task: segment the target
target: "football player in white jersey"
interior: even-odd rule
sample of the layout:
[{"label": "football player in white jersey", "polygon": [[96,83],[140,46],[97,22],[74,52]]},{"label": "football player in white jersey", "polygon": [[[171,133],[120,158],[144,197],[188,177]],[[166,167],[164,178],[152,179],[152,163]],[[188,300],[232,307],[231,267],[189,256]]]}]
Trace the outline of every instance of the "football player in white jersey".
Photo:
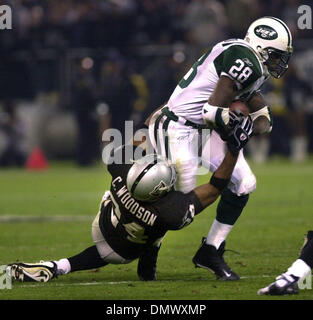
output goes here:
[{"label": "football player in white jersey", "polygon": [[[150,140],[155,150],[175,163],[178,168],[179,175],[176,185],[177,189],[186,193],[196,186],[199,161],[206,168],[213,172],[217,169],[225,154],[225,145],[224,136],[228,130],[228,125],[231,113],[229,108],[236,101],[243,101],[247,107],[254,124],[254,135],[266,134],[272,130],[272,118],[270,108],[260,92],[261,85],[271,76],[279,78],[284,74],[288,67],[288,62],[293,50],[291,33],[285,23],[278,18],[270,17],[263,17],[253,22],[250,26],[244,39],[232,39],[218,43],[210,50],[201,56],[178,84],[166,104],[152,113],[146,121],[149,131]],[[212,226],[193,259],[194,266],[205,268],[214,272],[218,278],[225,280],[238,280],[239,276],[229,268],[223,258],[225,243],[226,238],[247,203],[249,196],[256,188],[256,179],[244,157],[241,152],[228,187],[222,194],[217,209],[217,214]],[[203,131],[211,133],[203,135]],[[210,128],[210,130],[201,130],[205,128]],[[199,152],[199,145],[203,146]]]}]

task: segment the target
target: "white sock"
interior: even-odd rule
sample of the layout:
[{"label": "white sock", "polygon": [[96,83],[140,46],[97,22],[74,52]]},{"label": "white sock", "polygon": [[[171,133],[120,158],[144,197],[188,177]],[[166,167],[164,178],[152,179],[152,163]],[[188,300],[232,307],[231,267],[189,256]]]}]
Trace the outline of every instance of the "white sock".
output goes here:
[{"label": "white sock", "polygon": [[291,148],[291,159],[296,162],[299,162],[304,161],[307,157],[308,153],[308,139],[304,136],[302,136],[292,137],[290,146]]},{"label": "white sock", "polygon": [[206,240],[206,244],[214,245],[216,248],[217,249],[219,248],[220,244],[224,241],[231,230],[233,226],[234,225],[224,224],[219,222],[215,219],[207,236]]},{"label": "white sock", "polygon": [[300,279],[305,277],[311,270],[311,268],[301,259],[297,259],[289,268],[286,273],[290,275],[293,275],[300,278]]},{"label": "white sock", "polygon": [[68,259],[64,258],[58,261],[54,261],[57,265],[57,272],[59,275],[63,275],[69,273],[71,270],[71,266]]}]

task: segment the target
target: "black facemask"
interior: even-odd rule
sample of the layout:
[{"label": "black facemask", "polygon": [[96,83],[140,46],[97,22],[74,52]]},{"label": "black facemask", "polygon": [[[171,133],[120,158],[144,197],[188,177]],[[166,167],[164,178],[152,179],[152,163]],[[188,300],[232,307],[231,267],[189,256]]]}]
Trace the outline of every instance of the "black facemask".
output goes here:
[{"label": "black facemask", "polygon": [[292,53],[290,51],[290,53],[276,49],[270,48],[268,48],[264,50],[266,50],[268,57],[265,63],[264,63],[267,67],[269,72],[273,77],[278,79],[278,78],[282,77],[285,72],[287,71],[288,67],[288,63]]}]

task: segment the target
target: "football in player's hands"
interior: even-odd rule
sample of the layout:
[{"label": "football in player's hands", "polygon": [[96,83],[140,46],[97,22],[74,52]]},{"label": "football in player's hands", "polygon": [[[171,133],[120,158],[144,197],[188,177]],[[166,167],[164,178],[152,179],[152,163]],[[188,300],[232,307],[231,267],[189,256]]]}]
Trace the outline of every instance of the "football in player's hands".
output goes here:
[{"label": "football in player's hands", "polygon": [[244,116],[248,116],[249,114],[249,110],[245,103],[239,100],[237,100],[233,102],[229,108],[230,111],[234,113],[239,115],[240,114]]},{"label": "football in player's hands", "polygon": [[229,122],[227,128],[228,126],[228,132],[232,129],[243,119],[248,116],[249,116],[249,111],[247,106],[242,102],[238,100],[238,101],[233,102],[231,106],[229,108]]},{"label": "football in player's hands", "polygon": [[[214,128],[219,134],[222,140],[227,141],[228,135],[235,126],[243,119],[249,115],[249,110],[247,106],[242,102],[239,100],[237,100],[232,103],[228,109],[229,120],[225,127],[215,125]],[[223,110],[226,112],[227,108]]]}]

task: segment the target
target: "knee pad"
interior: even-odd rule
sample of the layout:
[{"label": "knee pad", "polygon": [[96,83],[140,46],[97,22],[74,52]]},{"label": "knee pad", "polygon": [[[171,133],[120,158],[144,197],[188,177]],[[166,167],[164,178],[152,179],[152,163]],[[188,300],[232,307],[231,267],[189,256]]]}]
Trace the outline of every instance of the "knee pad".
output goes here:
[{"label": "knee pad", "polygon": [[176,163],[176,166],[178,170],[178,177],[177,181],[175,185],[175,189],[184,193],[187,193],[193,190],[196,186],[197,181],[197,177],[198,165],[196,164],[192,161],[180,162],[179,159]]},{"label": "knee pad", "polygon": [[192,175],[186,174],[186,175],[182,173],[182,174],[179,175],[177,181],[175,185],[175,189],[184,193],[187,193],[191,191],[196,187],[197,179],[197,175]]},{"label": "knee pad", "polygon": [[241,184],[242,190],[243,188],[243,193],[241,195],[245,194],[249,194],[253,192],[256,188],[256,178],[254,174],[252,173],[244,177],[244,178]]},{"label": "knee pad", "polygon": [[232,178],[229,185],[229,189],[238,196],[241,196],[246,195],[251,193],[255,190],[257,185],[256,183],[256,179],[255,175],[251,172],[250,173],[243,176],[241,180],[237,179],[233,179],[235,180],[234,182]]}]

